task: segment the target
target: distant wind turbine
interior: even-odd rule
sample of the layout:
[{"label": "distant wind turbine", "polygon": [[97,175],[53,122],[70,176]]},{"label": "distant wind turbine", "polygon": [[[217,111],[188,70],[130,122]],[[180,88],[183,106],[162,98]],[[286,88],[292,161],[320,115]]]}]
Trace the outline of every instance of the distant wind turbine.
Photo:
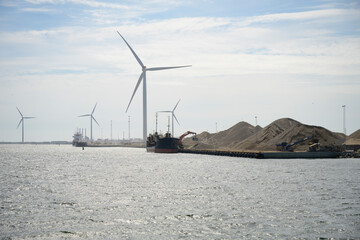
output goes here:
[{"label": "distant wind turbine", "polygon": [[172,115],[172,137],[174,137],[174,118],[179,125],[181,124],[179,122],[175,115],[175,113],[174,113],[181,99],[179,99],[179,100],[175,106],[172,111],[158,111],[160,112],[167,113],[171,113]]},{"label": "distant wind turbine", "polygon": [[90,132],[91,130],[90,136],[90,140],[93,141],[92,128],[92,120],[93,120],[98,124],[96,125],[100,126],[99,124],[93,116],[93,114],[97,105],[97,103],[96,103],[91,113],[92,114],[88,114],[77,116],[80,117],[84,117],[89,116],[90,118]]},{"label": "distant wind turbine", "polygon": [[17,124],[17,128],[19,127],[22,122],[22,143],[24,143],[24,120],[27,119],[31,119],[36,117],[29,117],[23,116],[23,115],[20,110],[16,107],[21,116],[21,119],[18,125]]},{"label": "distant wind turbine", "polygon": [[154,71],[171,69],[178,68],[190,67],[191,65],[180,66],[166,67],[160,67],[148,68],[144,65],[140,59],[128,43],[121,34],[117,31],[120,36],[124,41],[142,68],[142,72],[139,78],[131,98],[126,110],[126,112],[127,112],[134,96],[142,80],[143,82],[143,137],[144,141],[146,141],[147,133],[147,102],[146,81],[146,72],[149,71]]}]

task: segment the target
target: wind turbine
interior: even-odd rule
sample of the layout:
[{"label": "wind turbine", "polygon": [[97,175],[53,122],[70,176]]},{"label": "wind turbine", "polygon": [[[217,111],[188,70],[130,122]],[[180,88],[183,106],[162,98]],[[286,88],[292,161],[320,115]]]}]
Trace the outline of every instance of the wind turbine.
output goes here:
[{"label": "wind turbine", "polygon": [[174,118],[179,125],[180,125],[180,124],[174,113],[174,112],[178,105],[181,99],[179,99],[179,100],[175,106],[172,111],[160,111],[158,112],[171,113],[172,115],[172,137],[174,137]]},{"label": "wind turbine", "polygon": [[154,71],[171,69],[189,67],[192,65],[179,66],[165,67],[158,67],[148,68],[144,65],[140,59],[128,43],[122,35],[117,31],[117,32],[124,41],[142,68],[142,72],[139,78],[131,98],[126,110],[126,112],[127,112],[134,96],[142,80],[143,82],[143,140],[146,141],[147,133],[147,101],[146,82],[146,72],[149,71]]},{"label": "wind turbine", "polygon": [[36,117],[29,117],[23,116],[23,115],[20,110],[16,107],[21,116],[21,119],[18,125],[17,124],[17,128],[19,127],[22,122],[22,143],[24,143],[24,120],[27,119],[31,119]]},{"label": "wind turbine", "polygon": [[97,103],[96,103],[91,113],[92,114],[88,114],[77,116],[79,117],[83,117],[90,116],[90,128],[91,126],[90,131],[91,131],[90,135],[90,139],[91,141],[93,140],[92,129],[92,120],[93,120],[98,124],[96,125],[100,126],[99,124],[93,116],[93,114],[97,105]]}]

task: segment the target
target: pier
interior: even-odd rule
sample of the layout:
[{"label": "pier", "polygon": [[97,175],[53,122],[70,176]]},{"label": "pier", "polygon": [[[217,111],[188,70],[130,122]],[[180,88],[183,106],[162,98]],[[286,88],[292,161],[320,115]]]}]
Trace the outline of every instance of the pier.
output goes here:
[{"label": "pier", "polygon": [[235,151],[217,150],[196,150],[184,149],[180,149],[179,152],[181,153],[200,154],[208,155],[225,156],[233,157],[252,158],[263,158],[262,154],[259,152],[243,152]]},{"label": "pier", "polygon": [[259,152],[246,152],[226,150],[198,150],[184,149],[180,149],[179,152],[182,153],[198,154],[209,155],[221,156],[236,157],[245,158],[268,159],[310,159],[333,158],[359,158],[360,154],[357,152],[335,152],[327,151],[305,152],[291,152],[287,151]]}]

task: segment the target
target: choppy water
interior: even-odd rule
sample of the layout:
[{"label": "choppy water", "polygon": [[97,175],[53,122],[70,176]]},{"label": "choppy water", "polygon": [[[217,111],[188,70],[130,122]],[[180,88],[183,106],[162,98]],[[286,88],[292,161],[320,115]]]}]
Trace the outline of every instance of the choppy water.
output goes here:
[{"label": "choppy water", "polygon": [[242,239],[359,238],[360,234],[360,159],[288,160],[262,160],[186,154],[161,154],[147,153],[142,149],[118,148],[87,148],[83,150],[69,146],[19,145],[0,145],[0,229],[1,239],[181,239]]}]

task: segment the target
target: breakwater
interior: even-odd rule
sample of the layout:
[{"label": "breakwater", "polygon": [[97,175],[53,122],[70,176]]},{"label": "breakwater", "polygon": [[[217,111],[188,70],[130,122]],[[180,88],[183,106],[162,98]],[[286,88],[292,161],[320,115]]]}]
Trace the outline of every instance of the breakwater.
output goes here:
[{"label": "breakwater", "polygon": [[181,149],[178,151],[182,153],[199,154],[208,155],[223,156],[236,157],[245,158],[268,159],[305,159],[328,158],[360,158],[360,153],[351,151],[349,152],[334,152],[328,151],[306,152],[291,152],[287,151],[277,152],[278,151],[272,152],[246,152],[226,150],[199,150],[185,149]]},{"label": "breakwater", "polygon": [[259,152],[244,152],[234,151],[216,150],[197,150],[185,149],[181,149],[178,151],[182,153],[199,154],[211,155],[222,156],[236,157],[249,158],[263,158],[263,155]]}]

